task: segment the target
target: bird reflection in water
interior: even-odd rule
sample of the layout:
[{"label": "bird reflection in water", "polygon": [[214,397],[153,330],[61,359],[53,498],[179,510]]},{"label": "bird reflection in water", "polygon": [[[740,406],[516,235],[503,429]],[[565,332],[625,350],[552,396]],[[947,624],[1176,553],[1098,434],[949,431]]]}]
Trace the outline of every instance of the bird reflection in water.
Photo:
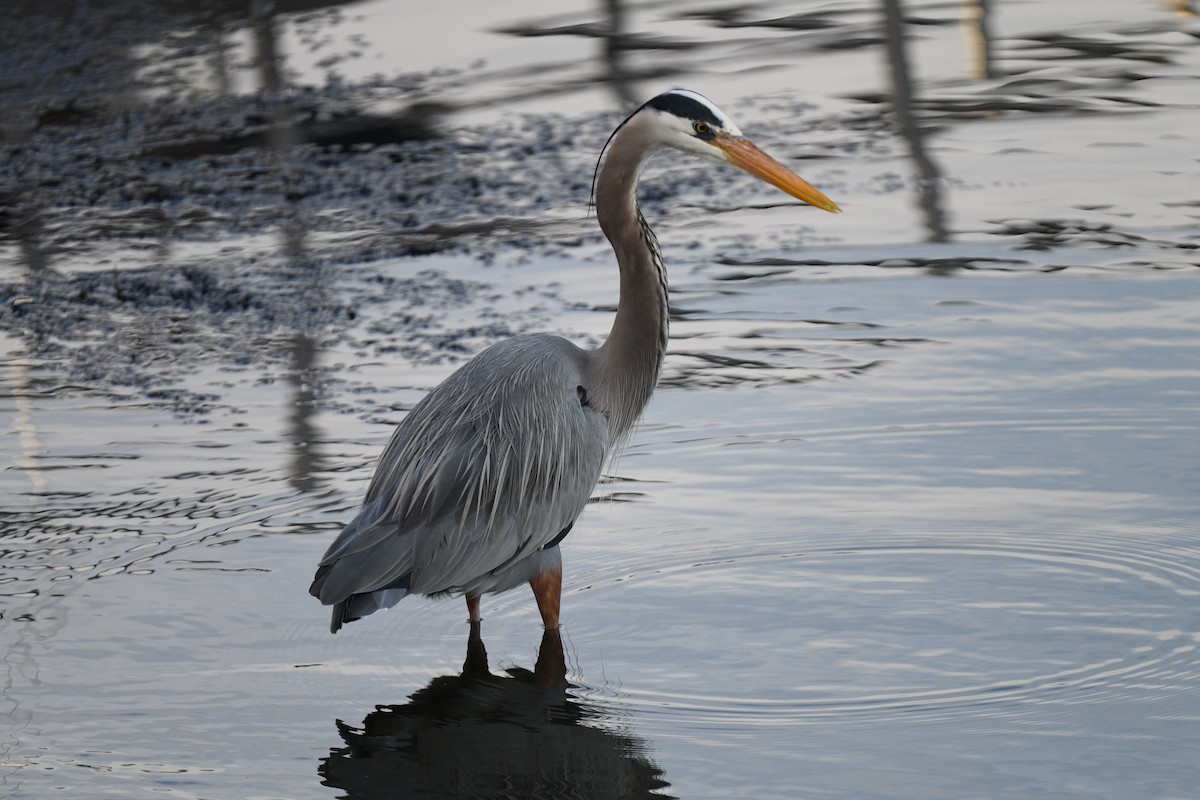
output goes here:
[{"label": "bird reflection in water", "polygon": [[462,674],[436,677],[405,704],[376,706],[357,729],[339,720],[336,725],[346,746],[334,749],[318,768],[323,784],[340,790],[350,799],[485,798],[492,800],[539,800],[668,798],[661,770],[645,756],[646,744],[603,723],[608,714],[591,702],[585,703],[570,694],[561,638],[558,629],[544,631],[534,671],[514,666],[501,674],[490,673],[478,623],[472,623]]}]

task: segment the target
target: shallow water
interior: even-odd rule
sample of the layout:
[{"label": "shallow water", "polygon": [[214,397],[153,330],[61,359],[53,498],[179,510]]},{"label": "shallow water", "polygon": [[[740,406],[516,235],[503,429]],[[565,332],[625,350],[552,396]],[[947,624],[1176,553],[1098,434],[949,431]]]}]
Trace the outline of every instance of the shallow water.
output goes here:
[{"label": "shallow water", "polygon": [[[526,592],[484,598],[482,640],[470,650],[461,602],[417,599],[328,636],[326,612],[305,594],[315,561],[353,511],[391,427],[420,396],[482,345],[521,330],[553,330],[594,345],[606,334],[616,275],[576,187],[620,111],[599,60],[581,59],[578,35],[514,36],[600,18],[593,8],[526,5],[463,31],[439,8],[372,1],[331,14],[278,20],[296,81],[314,80],[320,55],[361,33],[363,56],[333,62],[350,82],[367,60],[383,72],[464,69],[433,87],[448,104],[449,143],[416,152],[432,175],[452,163],[477,175],[479,197],[423,195],[414,225],[454,224],[394,239],[374,196],[327,187],[284,207],[308,232],[281,237],[268,202],[222,195],[210,217],[200,187],[161,202],[171,226],[151,225],[97,185],[94,205],[73,206],[71,186],[40,186],[41,234],[0,238],[4,301],[0,402],[8,461],[1,475],[5,797],[445,797],[1197,797],[1200,741],[1200,270],[1196,22],[1153,7],[1121,3],[998,4],[993,17],[994,77],[972,78],[955,6],[911,5],[908,50],[924,137],[893,135],[878,98],[890,88],[873,6],[764,6],[722,13],[674,2],[632,12],[628,28],[694,47],[630,50],[639,96],[680,83],[706,92],[847,209],[839,218],[795,206],[735,176],[664,157],[648,172],[646,205],[672,271],[672,339],[663,381],[640,427],[567,542],[562,641],[545,640]],[[345,153],[306,174],[378,182],[370,153]],[[264,168],[247,155],[212,160],[235,175]],[[28,150],[16,154],[32,176],[53,160]],[[329,35],[306,51],[292,29]],[[309,153],[278,169],[312,168]],[[163,175],[206,169],[189,161]]]}]

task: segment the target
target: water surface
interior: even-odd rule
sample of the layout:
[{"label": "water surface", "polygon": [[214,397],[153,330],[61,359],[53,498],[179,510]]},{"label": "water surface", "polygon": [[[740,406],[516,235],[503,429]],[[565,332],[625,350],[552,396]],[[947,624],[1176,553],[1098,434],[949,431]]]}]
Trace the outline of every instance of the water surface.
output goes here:
[{"label": "water surface", "polygon": [[[346,83],[404,70],[448,105],[439,139],[319,152],[297,143],[135,162],[127,178],[173,186],[161,200],[114,197],[109,178],[49,184],[55,148],[96,139],[101,173],[124,146],[103,121],[36,128],[8,154],[22,166],[15,207],[39,211],[0,239],[4,300],[0,398],[7,468],[0,472],[6,797],[444,797],[455,796],[752,798],[1193,797],[1200,782],[1200,499],[1200,332],[1195,21],[1126,3],[996,4],[989,77],[965,55],[958,6],[911,5],[906,55],[918,125],[906,136],[885,101],[895,74],[873,5],[764,6],[721,12],[681,2],[634,10],[624,23],[635,36],[619,66],[582,52],[579,23],[603,21],[597,9],[526,6],[464,29],[437,9],[376,2],[276,20],[295,87],[340,69]],[[660,391],[565,547],[562,641],[545,641],[526,592],[484,598],[482,638],[470,641],[461,602],[414,599],[329,637],[325,612],[305,592],[315,561],[353,511],[392,425],[431,387],[486,343],[522,330],[551,330],[594,345],[604,337],[615,300],[615,270],[583,207],[593,156],[620,114],[621,91],[648,94],[681,83],[706,92],[846,209],[839,218],[797,207],[733,174],[665,156],[648,170],[646,203],[672,271],[672,338]],[[418,190],[415,177],[453,169],[450,189]],[[214,169],[229,180],[191,188],[169,181]],[[171,63],[178,54],[142,47],[137,64]],[[322,60],[354,37],[363,56]],[[251,29],[225,20],[231,48]],[[254,72],[232,72],[231,98]]]}]

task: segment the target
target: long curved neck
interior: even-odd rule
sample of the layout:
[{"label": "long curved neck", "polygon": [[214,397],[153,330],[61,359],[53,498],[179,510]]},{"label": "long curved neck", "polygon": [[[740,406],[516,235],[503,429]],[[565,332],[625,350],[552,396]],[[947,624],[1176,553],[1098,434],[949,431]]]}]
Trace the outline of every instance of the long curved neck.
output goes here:
[{"label": "long curved neck", "polygon": [[646,405],[657,383],[668,337],[668,288],[666,272],[655,236],[642,217],[636,201],[636,189],[641,168],[657,146],[634,118],[614,139],[597,182],[596,195],[597,220],[615,251],[620,271],[620,296],[616,314],[608,339],[594,354],[599,375],[597,405],[608,413],[611,439],[615,442],[628,433]]}]

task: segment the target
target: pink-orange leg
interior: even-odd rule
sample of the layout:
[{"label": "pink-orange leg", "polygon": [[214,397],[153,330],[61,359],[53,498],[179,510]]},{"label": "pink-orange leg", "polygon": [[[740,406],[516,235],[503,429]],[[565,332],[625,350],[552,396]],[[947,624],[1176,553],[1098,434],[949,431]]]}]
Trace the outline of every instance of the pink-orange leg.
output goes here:
[{"label": "pink-orange leg", "polygon": [[469,621],[472,623],[478,623],[481,621],[480,610],[480,597],[467,595],[466,602],[469,613]]},{"label": "pink-orange leg", "polygon": [[546,630],[556,630],[559,626],[562,574],[560,570],[541,574],[530,580],[530,585],[533,591]]}]

